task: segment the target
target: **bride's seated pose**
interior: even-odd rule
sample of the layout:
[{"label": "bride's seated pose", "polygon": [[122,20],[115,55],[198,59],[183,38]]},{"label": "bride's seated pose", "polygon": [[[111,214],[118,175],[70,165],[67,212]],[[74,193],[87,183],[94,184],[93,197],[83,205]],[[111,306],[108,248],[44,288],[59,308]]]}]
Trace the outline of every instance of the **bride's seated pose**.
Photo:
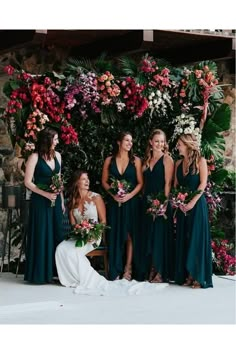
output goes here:
[{"label": "bride's seated pose", "polygon": [[[56,263],[58,275],[61,284],[67,287],[71,287],[75,288],[75,293],[84,294],[109,295],[129,295],[142,293],[159,290],[165,288],[169,284],[151,284],[146,282],[128,281],[126,279],[111,281],[100,275],[91,265],[86,255],[96,247],[98,246],[101,240],[89,240],[86,244],[81,247],[76,247],[74,238],[62,242],[57,246],[56,253]],[[106,224],[106,210],[104,201],[100,195],[89,190],[90,181],[87,173],[83,171],[75,171],[69,191],[68,205],[70,222],[72,225],[81,223],[81,221],[91,219],[96,222]]]}]

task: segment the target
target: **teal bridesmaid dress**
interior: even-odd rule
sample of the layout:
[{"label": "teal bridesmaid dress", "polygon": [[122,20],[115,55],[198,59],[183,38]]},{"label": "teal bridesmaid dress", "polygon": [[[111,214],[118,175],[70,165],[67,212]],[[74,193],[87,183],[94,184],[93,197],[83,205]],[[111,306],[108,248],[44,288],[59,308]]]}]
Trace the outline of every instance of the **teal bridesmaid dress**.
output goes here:
[{"label": "teal bridesmaid dress", "polygon": [[[211,240],[208,213],[208,209],[204,193],[199,199],[195,205],[194,208],[187,212],[186,217],[182,211],[178,210],[176,214],[176,263],[175,282],[180,285],[182,285],[189,274],[193,277],[193,279],[200,283],[202,288],[213,287],[212,280],[212,259]],[[192,191],[196,191],[200,183],[200,178],[199,174],[191,174],[191,167],[188,174],[184,177],[183,170],[183,163],[181,162],[177,169],[177,179],[179,185],[187,187]]]},{"label": "teal bridesmaid dress", "polygon": [[164,155],[154,164],[152,171],[149,166],[144,172],[143,214],[142,239],[142,245],[140,248],[142,269],[146,271],[144,277],[148,278],[151,267],[153,265],[155,269],[161,276],[164,281],[172,280],[174,275],[173,273],[174,249],[173,226],[170,206],[168,205],[166,213],[167,219],[161,216],[157,216],[154,221],[152,215],[146,213],[148,207],[147,198],[148,195],[156,194],[160,192],[164,192],[165,183]]},{"label": "teal bridesmaid dress", "polygon": [[[109,257],[109,279],[114,280],[118,276],[123,275],[125,264],[125,249],[128,233],[133,240],[133,249],[136,249],[135,245],[138,226],[137,222],[138,218],[138,195],[135,196],[128,201],[120,205],[109,195],[108,197],[107,212],[107,224],[112,228],[107,231],[107,238]],[[134,164],[130,162],[123,174],[119,173],[115,159],[112,159],[109,168],[109,176],[120,180],[124,179],[131,184],[131,190],[133,190],[137,184],[136,169]],[[135,273],[136,261],[135,252],[134,250],[133,261],[133,274]]]},{"label": "teal bridesmaid dress", "polygon": [[[36,193],[32,193],[31,197],[28,228],[26,254],[26,266],[24,279],[31,283],[39,284],[50,283],[56,274],[55,259],[55,251],[57,246],[64,238],[62,227],[62,222],[63,214],[61,204],[61,195],[57,196],[54,207],[51,207],[51,201],[48,199]],[[50,185],[51,179],[53,173],[59,173],[60,169],[60,165],[55,156],[55,170],[53,171],[43,158],[39,157],[35,168],[34,177],[34,183]]]}]

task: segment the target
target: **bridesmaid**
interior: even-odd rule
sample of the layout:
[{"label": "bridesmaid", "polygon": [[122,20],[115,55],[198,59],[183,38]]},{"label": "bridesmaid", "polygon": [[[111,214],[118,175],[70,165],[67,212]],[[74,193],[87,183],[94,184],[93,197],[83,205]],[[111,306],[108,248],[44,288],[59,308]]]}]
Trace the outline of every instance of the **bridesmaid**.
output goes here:
[{"label": "bridesmaid", "polygon": [[166,221],[163,216],[157,216],[154,221],[151,215],[146,214],[148,206],[147,203],[147,196],[161,192],[163,192],[168,199],[174,172],[174,162],[168,152],[168,147],[165,134],[161,129],[154,129],[151,133],[148,140],[145,157],[143,163],[144,184],[143,193],[143,229],[143,246],[140,250],[146,250],[142,257],[144,265],[143,268],[147,270],[149,281],[155,283],[165,282],[172,278],[171,271],[172,270],[171,261],[173,262],[173,233],[171,232],[172,220],[169,206],[165,215],[169,215]]},{"label": "bridesmaid", "polygon": [[[24,279],[31,283],[40,284],[52,282],[54,274],[56,276],[55,253],[56,246],[63,240],[62,223],[61,224],[64,208],[64,203],[63,194],[58,194],[40,189],[37,185],[42,184],[50,186],[51,180],[53,173],[60,174],[61,168],[61,156],[59,152],[55,151],[56,146],[58,143],[58,136],[57,132],[50,128],[46,128],[39,133],[36,152],[31,154],[27,161],[24,182],[26,187],[32,191],[30,206],[26,253],[26,267]],[[52,201],[55,201],[55,206],[51,207]]]},{"label": "bridesmaid", "polygon": [[[121,132],[118,137],[116,143],[112,156],[107,157],[104,162],[102,174],[102,184],[104,188],[108,193],[107,218],[108,224],[111,228],[108,232],[109,270],[109,279],[114,280],[119,279],[122,275],[126,280],[131,280],[133,270],[132,265],[135,265],[136,258],[133,250],[135,247],[135,240],[137,236],[138,227],[137,223],[138,217],[138,196],[143,184],[143,178],[142,174],[141,161],[138,157],[133,155],[132,146],[133,146],[132,135],[128,132]],[[111,187],[111,182],[110,177],[120,180],[124,179],[131,184],[131,190],[123,197],[118,197],[113,195],[108,191]]]},{"label": "bridesmaid", "polygon": [[208,170],[206,160],[201,156],[198,144],[194,135],[188,134],[184,134],[179,137],[177,144],[177,148],[180,154],[183,158],[176,162],[175,177],[175,187],[180,186],[186,186],[192,191],[198,190],[202,192],[192,198],[190,202],[177,211],[176,242],[176,267],[175,280],[177,284],[181,285],[190,286],[195,289],[213,287],[212,280],[212,260],[211,241],[207,205],[205,197],[203,193],[207,183]]}]

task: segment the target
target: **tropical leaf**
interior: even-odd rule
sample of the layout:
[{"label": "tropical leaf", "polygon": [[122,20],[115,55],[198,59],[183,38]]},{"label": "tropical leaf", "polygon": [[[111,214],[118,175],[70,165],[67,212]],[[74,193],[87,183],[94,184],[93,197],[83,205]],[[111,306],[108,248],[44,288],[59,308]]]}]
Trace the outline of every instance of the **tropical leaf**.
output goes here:
[{"label": "tropical leaf", "polygon": [[139,72],[138,69],[138,67],[135,61],[129,57],[123,56],[119,58],[118,59],[122,72],[127,76],[137,77]]},{"label": "tropical leaf", "polygon": [[84,58],[79,59],[70,57],[67,61],[66,66],[65,72],[69,71],[70,72],[74,72],[78,73],[82,71],[95,71],[94,68],[94,66],[90,59]]},{"label": "tropical leaf", "polygon": [[223,103],[215,112],[213,116],[210,120],[218,127],[218,132],[222,132],[230,129],[231,114],[231,110],[229,105],[225,103]]},{"label": "tropical leaf", "polygon": [[220,134],[224,131],[229,129],[230,127],[231,111],[229,105],[224,103],[219,107],[218,107],[213,115],[209,117],[203,129],[202,134],[202,150],[204,154],[213,154],[216,160],[222,160],[223,153],[225,149],[225,138]]},{"label": "tropical leaf", "polygon": [[219,169],[211,173],[211,179],[215,184],[220,185],[224,182],[228,175],[228,171],[226,169],[222,168],[220,169]]},{"label": "tropical leaf", "polygon": [[95,67],[97,73],[100,74],[104,73],[105,71],[109,71],[113,73],[114,73],[114,67],[113,63],[106,58],[108,53],[104,52],[99,56],[94,63],[94,67]]}]

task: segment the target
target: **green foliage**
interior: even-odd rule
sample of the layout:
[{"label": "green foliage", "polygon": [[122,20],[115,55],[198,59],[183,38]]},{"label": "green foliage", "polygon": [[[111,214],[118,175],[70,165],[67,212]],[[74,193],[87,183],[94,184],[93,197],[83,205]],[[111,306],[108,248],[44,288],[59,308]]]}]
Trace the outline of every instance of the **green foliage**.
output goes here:
[{"label": "green foliage", "polygon": [[224,138],[221,133],[226,130],[230,128],[231,111],[228,104],[222,103],[216,110],[213,115],[208,118],[202,132],[202,150],[204,155],[207,156],[214,155],[216,160],[222,160],[223,153],[225,148],[225,142]]},{"label": "green foliage", "polygon": [[226,169],[222,168],[221,168],[211,173],[211,179],[215,184],[219,186],[223,184],[223,183],[227,177],[228,175],[228,171]]}]

